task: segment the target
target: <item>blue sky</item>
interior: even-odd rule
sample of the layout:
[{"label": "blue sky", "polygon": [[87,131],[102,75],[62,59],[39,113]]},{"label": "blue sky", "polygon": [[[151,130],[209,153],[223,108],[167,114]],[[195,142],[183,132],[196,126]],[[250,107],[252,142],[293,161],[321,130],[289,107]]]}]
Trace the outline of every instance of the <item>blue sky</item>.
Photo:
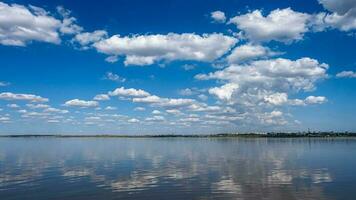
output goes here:
[{"label": "blue sky", "polygon": [[164,133],[200,133],[286,131],[323,130],[356,131],[356,107],[354,103],[356,96],[356,50],[356,0],[268,1],[196,1],[192,2],[178,1],[114,1],[88,2],[84,5],[76,1],[34,1],[3,1],[0,5],[0,134],[64,133],[69,134],[141,134]]}]

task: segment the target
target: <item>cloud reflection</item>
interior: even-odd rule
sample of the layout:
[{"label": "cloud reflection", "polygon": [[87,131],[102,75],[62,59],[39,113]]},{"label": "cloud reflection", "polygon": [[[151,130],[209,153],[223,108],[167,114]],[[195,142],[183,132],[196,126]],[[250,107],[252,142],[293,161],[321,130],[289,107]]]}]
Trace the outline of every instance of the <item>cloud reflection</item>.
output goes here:
[{"label": "cloud reflection", "polygon": [[[244,140],[202,139],[69,139],[50,139],[37,141],[20,140],[20,144],[11,140],[0,141],[0,190],[9,194],[24,190],[31,184],[41,188],[44,180],[49,184],[76,184],[72,191],[81,192],[86,192],[85,188],[88,183],[99,191],[108,193],[113,197],[119,195],[123,198],[134,197],[128,195],[147,195],[154,194],[160,196],[159,191],[165,191],[165,196],[179,191],[183,194],[198,195],[202,198],[209,196],[219,198],[248,199],[260,198],[271,199],[286,199],[291,197],[309,199],[313,197],[325,198],[324,189],[325,185],[337,182],[337,173],[320,162],[310,162],[319,156],[318,151],[328,151],[328,141],[324,140],[316,141],[311,145],[308,141],[292,140],[284,140],[278,141],[263,139]],[[340,160],[339,156],[328,159]],[[356,148],[356,142],[351,143]],[[14,142],[15,146],[8,143]]]}]

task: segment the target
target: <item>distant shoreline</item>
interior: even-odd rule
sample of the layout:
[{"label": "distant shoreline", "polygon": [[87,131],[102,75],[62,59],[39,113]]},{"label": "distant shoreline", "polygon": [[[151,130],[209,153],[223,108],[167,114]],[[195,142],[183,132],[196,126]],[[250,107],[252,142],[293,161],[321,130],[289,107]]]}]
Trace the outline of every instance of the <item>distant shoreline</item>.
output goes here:
[{"label": "distant shoreline", "polygon": [[134,135],[116,135],[112,134],[92,135],[73,135],[51,134],[32,134],[24,135],[26,134],[12,135],[0,135],[0,138],[19,138],[42,137],[65,138],[316,138],[339,137],[356,137],[356,133],[350,132],[314,132],[312,133],[253,133],[243,133],[237,134],[233,133],[215,134],[190,134],[188,135],[170,134]]}]

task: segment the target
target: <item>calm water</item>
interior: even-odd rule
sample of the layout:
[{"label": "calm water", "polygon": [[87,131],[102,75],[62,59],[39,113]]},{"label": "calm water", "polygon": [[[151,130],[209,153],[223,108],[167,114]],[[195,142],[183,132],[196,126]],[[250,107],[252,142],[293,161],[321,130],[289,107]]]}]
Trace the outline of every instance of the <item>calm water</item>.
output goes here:
[{"label": "calm water", "polygon": [[271,199],[275,200],[300,199],[329,199],[352,200],[356,199],[356,139],[203,139],[122,139],[68,138],[64,139],[44,138],[25,139],[17,138],[0,138],[0,200],[21,199],[61,199],[169,199]]}]

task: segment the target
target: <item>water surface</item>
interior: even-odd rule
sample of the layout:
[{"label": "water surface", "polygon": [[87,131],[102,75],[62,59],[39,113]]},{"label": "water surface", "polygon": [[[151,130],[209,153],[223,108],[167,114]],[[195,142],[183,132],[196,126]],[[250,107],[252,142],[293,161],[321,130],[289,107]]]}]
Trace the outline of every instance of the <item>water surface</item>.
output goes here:
[{"label": "water surface", "polygon": [[352,200],[356,199],[356,139],[310,139],[306,138],[288,139],[259,138],[255,139],[220,139],[198,138],[51,138],[0,138],[0,200],[34,199],[38,200],[51,199],[74,199],[78,200],[103,199],[215,199],[271,199],[275,200],[298,199],[309,199]]}]

